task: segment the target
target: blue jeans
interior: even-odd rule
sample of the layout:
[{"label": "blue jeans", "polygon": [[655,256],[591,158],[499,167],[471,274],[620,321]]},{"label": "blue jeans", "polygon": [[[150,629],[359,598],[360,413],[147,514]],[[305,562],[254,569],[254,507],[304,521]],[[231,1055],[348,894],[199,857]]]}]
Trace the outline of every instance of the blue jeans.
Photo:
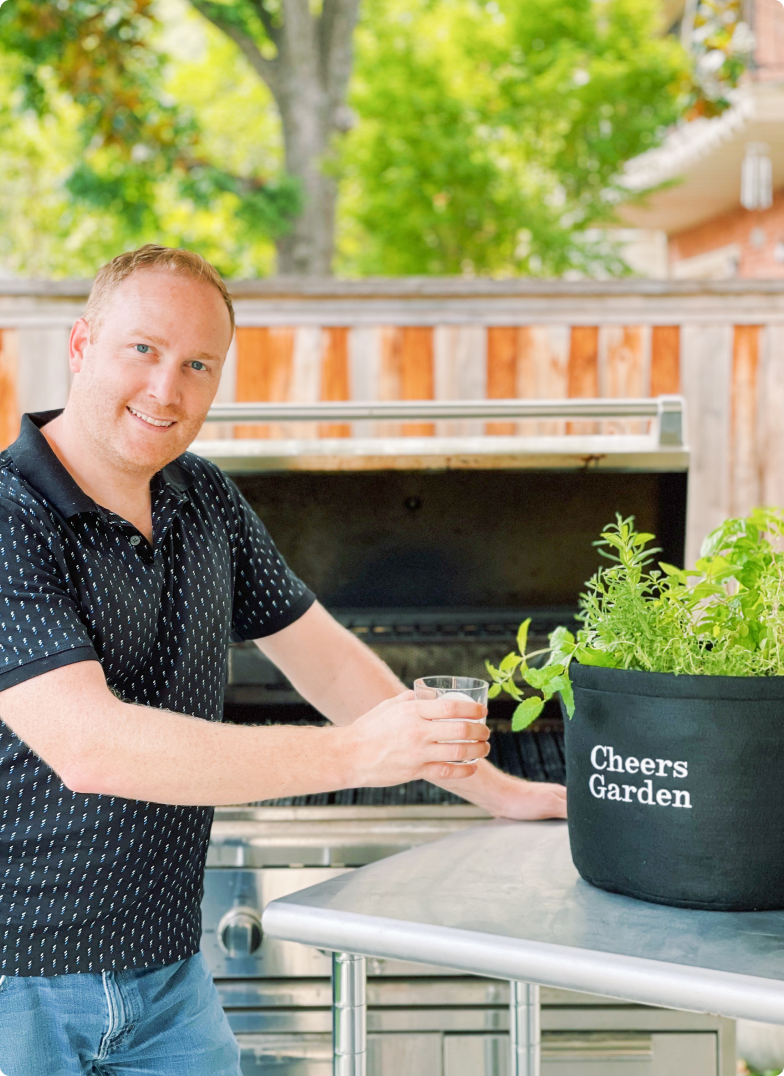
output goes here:
[{"label": "blue jeans", "polygon": [[4,1076],[240,1076],[239,1047],[227,1023],[207,964],[200,953],[172,965],[114,972],[71,974],[49,977],[3,977],[0,981],[0,1073]]}]

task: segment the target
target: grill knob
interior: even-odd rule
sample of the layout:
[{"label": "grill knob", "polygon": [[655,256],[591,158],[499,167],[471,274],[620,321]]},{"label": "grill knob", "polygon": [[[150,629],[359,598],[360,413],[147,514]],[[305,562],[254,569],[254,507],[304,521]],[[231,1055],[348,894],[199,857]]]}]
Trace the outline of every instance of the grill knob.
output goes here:
[{"label": "grill knob", "polygon": [[234,958],[251,956],[260,948],[263,937],[260,918],[255,909],[241,907],[232,909],[223,917],[218,927],[218,938],[222,949],[226,952],[228,956]]}]

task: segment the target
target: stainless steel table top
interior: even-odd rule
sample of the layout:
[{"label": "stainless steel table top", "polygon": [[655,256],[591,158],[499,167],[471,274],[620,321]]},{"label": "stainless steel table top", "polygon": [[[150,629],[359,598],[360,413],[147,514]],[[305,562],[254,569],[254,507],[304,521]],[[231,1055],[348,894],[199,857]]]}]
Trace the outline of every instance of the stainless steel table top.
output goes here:
[{"label": "stainless steel table top", "polygon": [[645,1003],[784,1024],[784,912],[730,913],[668,908],[597,890],[580,879],[571,861],[565,822],[525,823],[491,822],[471,827],[446,838],[385,859],[271,903],[263,914],[263,928],[269,935],[331,950],[430,963],[478,974],[600,994]]}]

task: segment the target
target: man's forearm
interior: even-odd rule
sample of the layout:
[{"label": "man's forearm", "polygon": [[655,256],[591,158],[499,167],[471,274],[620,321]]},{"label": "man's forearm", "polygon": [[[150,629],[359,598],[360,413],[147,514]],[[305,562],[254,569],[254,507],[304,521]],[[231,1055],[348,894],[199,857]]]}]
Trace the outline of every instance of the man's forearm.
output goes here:
[{"label": "man's forearm", "polygon": [[0,717],[55,771],[72,791],[187,805],[218,805],[339,789],[360,780],[352,765],[352,753],[345,750],[346,729],[285,726],[254,727],[226,725],[120,701],[108,691],[100,664],[81,661],[4,691],[0,697]]},{"label": "man's forearm", "polygon": [[407,689],[393,672],[371,649],[334,619],[323,607],[316,602],[300,620],[273,636],[255,641],[260,650],[283,671],[297,691],[321,713],[336,725],[349,724],[385,700],[396,696]]}]

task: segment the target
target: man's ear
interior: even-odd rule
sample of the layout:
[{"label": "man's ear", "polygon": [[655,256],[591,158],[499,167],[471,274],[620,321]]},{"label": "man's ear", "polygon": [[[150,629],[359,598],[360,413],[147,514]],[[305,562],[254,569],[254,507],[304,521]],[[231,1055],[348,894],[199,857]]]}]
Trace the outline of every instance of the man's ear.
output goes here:
[{"label": "man's ear", "polygon": [[84,318],[79,318],[75,323],[71,331],[69,343],[69,363],[72,374],[79,373],[81,369],[84,355],[84,351],[90,342],[90,327]]}]

